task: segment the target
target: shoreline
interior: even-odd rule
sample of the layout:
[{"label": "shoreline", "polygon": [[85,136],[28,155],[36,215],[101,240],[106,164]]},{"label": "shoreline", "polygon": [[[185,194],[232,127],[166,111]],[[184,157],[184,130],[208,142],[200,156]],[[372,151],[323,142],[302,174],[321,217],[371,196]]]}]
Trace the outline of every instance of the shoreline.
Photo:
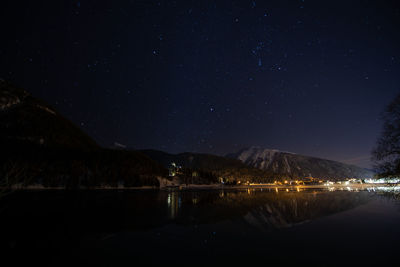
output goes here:
[{"label": "shoreline", "polygon": [[114,187],[110,186],[100,187],[82,187],[74,189],[75,188],[57,187],[47,187],[36,185],[23,187],[19,186],[12,187],[10,188],[0,187],[0,190],[21,191],[44,191],[63,190],[67,191],[71,190],[90,191],[122,190],[194,190],[192,189],[207,190],[244,189],[289,189],[294,190],[311,189],[346,190],[353,189],[362,190],[370,188],[384,187],[389,188],[398,188],[400,184],[365,184],[353,184],[343,185],[339,184],[325,185],[285,185],[265,184],[243,185],[232,185],[210,184],[204,184],[200,185],[194,184],[169,186],[159,187],[153,186],[131,187]]}]

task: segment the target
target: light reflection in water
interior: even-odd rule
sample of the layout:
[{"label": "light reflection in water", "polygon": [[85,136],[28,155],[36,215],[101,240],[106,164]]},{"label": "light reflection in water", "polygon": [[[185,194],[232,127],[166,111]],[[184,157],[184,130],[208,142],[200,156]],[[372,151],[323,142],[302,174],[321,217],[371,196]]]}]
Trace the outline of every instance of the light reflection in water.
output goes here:
[{"label": "light reflection in water", "polygon": [[193,193],[192,199],[192,203],[195,205],[199,203],[199,197],[198,193],[194,192],[196,193]]},{"label": "light reflection in water", "polygon": [[[322,234],[312,241],[321,242],[321,239],[335,236],[335,227],[325,228],[330,215],[355,208],[368,202],[375,193],[381,191],[400,192],[400,187],[369,187],[366,192],[355,193],[355,190],[348,192],[345,186],[336,188],[336,192],[330,192],[326,189],[315,191],[299,186],[293,186],[287,191],[285,187],[276,187],[260,189],[216,190],[194,190],[134,192],[128,191],[116,193],[121,197],[115,198],[115,192],[101,192],[101,197],[89,203],[91,210],[97,211],[86,218],[91,223],[85,223],[83,227],[92,227],[97,223],[102,223],[98,229],[106,233],[118,231],[113,240],[125,231],[129,231],[128,237],[138,237],[137,241],[142,241],[141,237],[146,238],[149,244],[144,247],[143,242],[138,242],[138,247],[169,249],[162,259],[163,261],[178,251],[198,250],[185,246],[206,239],[210,241],[206,247],[202,241],[201,246],[207,249],[198,254],[207,255],[210,251],[214,251],[224,256],[243,244],[242,240],[250,240],[247,236],[224,253],[220,253],[219,249],[232,241],[231,237],[239,234],[248,232],[261,237],[260,242],[249,243],[252,250],[255,245],[270,243],[273,248],[279,241],[283,245],[278,247],[285,253],[280,259],[287,256],[287,244],[294,244],[294,251],[299,249],[293,241],[298,241],[300,245],[307,249],[317,244],[310,241],[310,246],[305,246],[303,242],[308,239],[310,232],[304,230],[304,235],[294,238],[290,232],[277,231],[276,239],[262,236],[262,232],[270,233],[272,230],[299,226],[299,231],[302,231],[304,224],[325,216],[327,220],[321,220],[321,233],[330,232],[326,236]],[[349,241],[359,236],[354,234],[346,228],[338,230],[350,235]],[[78,214],[84,216],[88,214],[86,204]],[[50,198],[43,199],[42,204],[54,202],[52,194]],[[351,229],[359,228],[352,219],[350,225]],[[343,240],[339,239],[338,247],[343,250]],[[171,242],[179,243],[182,247],[172,247]],[[23,201],[21,207],[25,207],[30,201]],[[31,207],[42,207],[38,201]],[[314,229],[316,224],[309,225],[308,230]],[[155,240],[160,240],[160,246],[153,244]],[[337,225],[337,220],[333,219],[331,226]],[[363,234],[371,235],[361,227]],[[224,239],[224,233],[230,234],[228,238]],[[122,236],[121,240],[133,241]],[[211,230],[218,233],[211,236]],[[373,203],[372,207],[382,207]],[[131,248],[131,243],[126,243],[127,247]],[[178,226],[169,227],[170,223]],[[108,240],[106,244],[115,243]],[[120,243],[115,242],[121,249]],[[45,229],[54,229],[49,226]],[[138,234],[131,231],[140,231]],[[212,243],[216,246],[210,248]],[[103,220],[110,217],[109,221]],[[246,253],[244,259],[247,260]]]},{"label": "light reflection in water", "polygon": [[181,199],[178,195],[178,192],[172,191],[173,192],[169,192],[167,197],[168,211],[168,217],[172,219],[175,219],[178,214],[178,211],[181,206]]},{"label": "light reflection in water", "polygon": [[[290,188],[281,188],[277,187],[260,189],[246,188],[242,190],[198,191],[173,191],[167,192],[164,199],[167,203],[168,212],[166,216],[170,219],[187,221],[188,214],[191,220],[218,220],[218,218],[233,217],[242,217],[248,219],[251,224],[255,222],[266,227],[279,228],[310,220],[318,217],[348,209],[365,202],[369,200],[361,190],[345,186],[341,187],[328,186],[323,190],[308,190],[300,186],[294,186]],[[400,187],[398,188],[391,187],[383,190],[400,191]],[[366,192],[371,191],[378,191],[376,187],[366,189]],[[355,198],[352,197],[355,192],[360,195]]]}]

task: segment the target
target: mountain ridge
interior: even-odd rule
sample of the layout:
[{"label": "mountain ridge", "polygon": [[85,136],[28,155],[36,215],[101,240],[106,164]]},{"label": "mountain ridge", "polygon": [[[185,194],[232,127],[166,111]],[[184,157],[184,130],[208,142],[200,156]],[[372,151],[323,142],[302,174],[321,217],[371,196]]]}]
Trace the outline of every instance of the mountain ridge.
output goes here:
[{"label": "mountain ridge", "polygon": [[166,176],[167,170],[145,155],[137,151],[126,151],[107,149],[100,146],[88,135],[72,122],[60,114],[57,110],[41,100],[33,96],[28,92],[0,79],[0,187],[7,187],[17,183],[25,186],[33,184],[40,184],[46,187],[58,187],[73,188],[103,186],[117,186],[121,184],[129,187],[136,186],[158,186],[159,182],[157,177]]},{"label": "mountain ridge", "polygon": [[230,153],[225,155],[225,157],[238,159],[249,166],[263,170],[286,175],[298,178],[303,178],[308,176],[328,179],[351,178],[371,178],[374,172],[354,165],[347,164],[329,159],[325,159],[309,156],[273,149],[265,149],[258,146],[252,146],[247,148],[244,148],[235,153]]},{"label": "mountain ridge", "polygon": [[172,162],[185,168],[195,171],[203,171],[211,173],[216,176],[221,177],[231,182],[239,180],[245,180],[257,182],[268,182],[273,181],[274,178],[272,173],[247,166],[239,160],[216,155],[212,154],[202,153],[185,152],[176,154],[171,154],[163,151],[151,149],[145,150],[138,150],[166,168],[170,167]]},{"label": "mountain ridge", "polygon": [[[26,169],[33,182],[41,180],[49,185],[70,183],[71,178],[76,180],[72,186],[78,186],[83,183],[90,184],[117,184],[122,179],[126,185],[154,185],[158,183],[155,176],[166,176],[167,169],[173,161],[187,169],[185,175],[192,176],[195,171],[214,178],[221,177],[227,181],[233,182],[237,181],[266,182],[289,178],[301,178],[312,176],[324,179],[355,178],[367,178],[372,177],[372,172],[359,167],[326,159],[306,156],[276,149],[264,149],[258,146],[242,149],[237,152],[221,156],[211,154],[186,152],[177,154],[170,154],[166,152],[155,150],[131,150],[119,143],[114,143],[114,149],[107,149],[100,146],[89,136],[73,123],[64,117],[54,108],[43,101],[34,97],[28,92],[0,79],[0,142],[2,146],[1,158],[7,163],[0,166],[5,174],[15,165],[22,169]],[[64,178],[55,177],[69,177],[67,182]]]},{"label": "mountain ridge", "polygon": [[69,148],[91,150],[95,150],[100,149],[96,142],[72,122],[63,116],[52,107],[40,99],[33,97],[30,93],[23,89],[17,87],[5,81],[0,79],[0,139],[4,142],[31,142],[44,146]]}]

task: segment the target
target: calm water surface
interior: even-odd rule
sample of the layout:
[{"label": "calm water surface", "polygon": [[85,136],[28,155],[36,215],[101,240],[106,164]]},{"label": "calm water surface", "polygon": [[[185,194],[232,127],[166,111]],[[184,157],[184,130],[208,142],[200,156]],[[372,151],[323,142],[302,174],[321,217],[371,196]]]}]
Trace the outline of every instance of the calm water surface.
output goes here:
[{"label": "calm water surface", "polygon": [[43,266],[132,266],[157,265],[214,266],[259,264],[269,266],[303,264],[319,266],[367,265],[386,266],[399,264],[396,258],[399,252],[400,224],[400,203],[395,194],[363,191],[359,192],[312,190],[299,191],[293,190],[258,189],[246,190],[158,191],[94,191],[66,192],[62,191],[18,192],[0,200],[1,235],[2,257],[12,261],[15,265],[39,263]]}]

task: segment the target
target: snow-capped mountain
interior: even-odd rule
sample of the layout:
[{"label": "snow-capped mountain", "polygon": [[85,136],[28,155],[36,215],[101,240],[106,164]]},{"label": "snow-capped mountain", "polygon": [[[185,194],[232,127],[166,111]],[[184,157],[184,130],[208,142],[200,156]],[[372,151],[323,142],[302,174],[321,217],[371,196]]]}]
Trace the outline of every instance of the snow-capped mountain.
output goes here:
[{"label": "snow-capped mountain", "polygon": [[353,165],[345,164],[340,162],[324,159],[301,155],[289,152],[286,152],[273,149],[264,149],[260,147],[253,146],[239,151],[239,152],[226,155],[228,157],[238,159],[249,166],[263,170],[292,177],[312,177],[332,179],[349,178],[369,178],[373,176],[373,172]]}]

